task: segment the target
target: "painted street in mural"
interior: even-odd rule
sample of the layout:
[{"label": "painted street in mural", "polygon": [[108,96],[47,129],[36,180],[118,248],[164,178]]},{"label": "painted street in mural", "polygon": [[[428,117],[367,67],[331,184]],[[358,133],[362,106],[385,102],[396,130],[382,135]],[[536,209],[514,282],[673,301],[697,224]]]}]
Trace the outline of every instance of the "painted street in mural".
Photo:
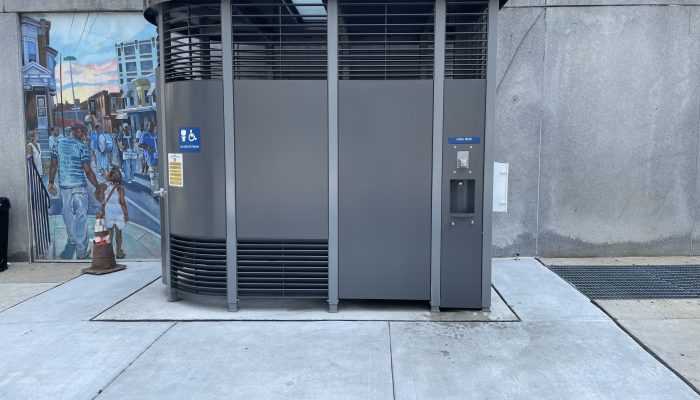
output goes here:
[{"label": "painted street in mural", "polygon": [[[129,259],[151,259],[160,257],[160,218],[158,192],[158,169],[155,70],[158,64],[156,30],[137,13],[70,13],[64,14],[31,14],[21,16],[23,55],[23,80],[25,103],[27,145],[26,149],[34,238],[34,259],[64,260],[89,258],[96,213],[105,212],[105,220],[118,240],[116,251],[119,256]],[[96,190],[96,185],[103,188],[102,193]]]}]

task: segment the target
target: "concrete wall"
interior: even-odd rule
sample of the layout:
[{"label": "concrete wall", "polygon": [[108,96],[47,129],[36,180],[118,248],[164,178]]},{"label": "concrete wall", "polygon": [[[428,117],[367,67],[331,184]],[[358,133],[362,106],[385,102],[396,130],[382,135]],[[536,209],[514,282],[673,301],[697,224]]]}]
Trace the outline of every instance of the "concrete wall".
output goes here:
[{"label": "concrete wall", "polygon": [[632,2],[548,0],[547,5],[537,0],[513,0],[500,12],[499,33],[499,83],[497,103],[497,140],[495,161],[511,163],[509,213],[494,215],[494,249],[496,255],[532,254],[552,256],[688,255],[700,253],[698,149],[700,137],[700,1],[684,0],[685,6],[647,5]]},{"label": "concrete wall", "polygon": [[[509,213],[494,215],[494,254],[498,256],[527,255],[557,256],[700,255],[700,234],[698,150],[700,139],[700,0],[511,0],[500,13],[499,32],[496,161],[510,163]],[[61,11],[141,11],[142,0],[1,0],[0,33],[5,40],[1,41],[0,88],[4,96],[0,110],[2,144],[0,148],[0,195],[12,198],[10,254],[17,260],[28,258],[29,240],[23,155],[24,135],[19,52],[18,13]]]},{"label": "concrete wall", "polygon": [[10,232],[8,248],[8,259],[13,260],[25,260],[29,259],[30,231],[27,207],[28,200],[24,150],[26,145],[24,130],[24,106],[22,84],[20,47],[19,19],[18,14],[0,13],[0,52],[3,56],[0,65],[0,92],[2,96],[0,103],[0,144],[0,197],[9,197],[11,205],[9,216]]}]

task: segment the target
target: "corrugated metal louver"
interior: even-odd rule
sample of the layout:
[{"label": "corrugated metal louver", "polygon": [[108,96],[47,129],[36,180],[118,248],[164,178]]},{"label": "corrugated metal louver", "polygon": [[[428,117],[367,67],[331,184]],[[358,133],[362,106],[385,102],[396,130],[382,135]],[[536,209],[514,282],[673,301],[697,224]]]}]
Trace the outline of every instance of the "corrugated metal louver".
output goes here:
[{"label": "corrugated metal louver", "polygon": [[291,80],[327,80],[327,11],[323,1],[273,0],[256,1],[233,0],[232,5],[233,65],[234,79]]},{"label": "corrugated metal louver", "polygon": [[434,41],[435,5],[433,1],[417,0],[389,0],[379,1],[357,0],[339,0],[338,40],[339,54],[339,79],[361,80],[370,79],[380,80],[397,79],[432,79],[434,66]]},{"label": "corrugated metal louver", "polygon": [[163,58],[162,62],[165,82],[192,80],[222,79],[221,17],[220,12],[220,3],[216,1],[184,6],[167,3],[163,4]]},{"label": "corrugated metal louver", "polygon": [[226,239],[204,239],[170,235],[171,285],[173,289],[190,293],[215,296],[226,296]]},{"label": "corrugated metal louver", "polygon": [[447,0],[446,44],[445,71],[445,79],[486,79],[488,32],[488,1],[478,0]]},{"label": "corrugated metal louver", "polygon": [[239,297],[283,297],[328,298],[328,240],[245,240],[239,239],[237,250],[237,267],[238,293]]}]

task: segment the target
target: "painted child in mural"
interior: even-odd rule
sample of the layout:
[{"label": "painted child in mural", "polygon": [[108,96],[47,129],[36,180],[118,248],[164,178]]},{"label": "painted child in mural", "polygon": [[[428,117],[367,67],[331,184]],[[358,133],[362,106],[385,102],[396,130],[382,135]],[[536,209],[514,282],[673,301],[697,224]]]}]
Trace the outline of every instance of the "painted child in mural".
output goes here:
[{"label": "painted child in mural", "polygon": [[30,130],[27,134],[27,139],[26,156],[28,160],[31,156],[34,164],[39,176],[43,176],[44,169],[42,161],[42,153],[39,142],[38,143],[39,137],[37,130]]},{"label": "painted child in mural", "polygon": [[87,227],[88,195],[88,181],[99,190],[99,184],[90,163],[89,149],[84,142],[87,134],[87,128],[80,123],[73,126],[71,135],[57,140],[56,145],[51,154],[51,162],[49,170],[49,192],[54,195],[57,193],[55,178],[58,173],[62,202],[62,214],[68,239],[67,248],[69,244],[74,244],[78,259],[86,259],[90,257],[90,249],[88,244]]},{"label": "painted child in mural", "polygon": [[150,180],[151,192],[153,197],[157,197],[156,193],[159,189],[158,186],[158,159],[157,140],[157,136],[154,130],[154,124],[149,120],[146,125],[146,131],[143,135],[139,146],[144,149],[144,154],[146,162],[148,166],[148,173]]},{"label": "painted child in mural", "polygon": [[96,198],[102,203],[102,213],[104,220],[104,228],[109,231],[111,243],[116,243],[116,258],[123,259],[126,255],[122,247],[123,240],[122,236],[122,232],[125,228],[128,221],[128,209],[126,201],[125,189],[122,183],[122,176],[121,171],[117,168],[112,168],[106,175],[107,183],[102,183],[99,190],[95,194]]}]

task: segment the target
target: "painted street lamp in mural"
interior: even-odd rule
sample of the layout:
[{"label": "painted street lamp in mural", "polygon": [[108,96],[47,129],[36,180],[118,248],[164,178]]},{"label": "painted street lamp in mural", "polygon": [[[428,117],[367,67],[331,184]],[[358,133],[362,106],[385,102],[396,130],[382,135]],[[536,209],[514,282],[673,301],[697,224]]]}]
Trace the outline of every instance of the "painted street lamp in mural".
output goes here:
[{"label": "painted street lamp in mural", "polygon": [[73,80],[73,76],[72,63],[73,61],[77,61],[77,58],[69,55],[64,57],[63,60],[69,62],[69,68],[71,81],[71,85],[73,101],[73,105],[72,109],[79,109],[79,106],[76,104],[75,99],[75,92]]}]

